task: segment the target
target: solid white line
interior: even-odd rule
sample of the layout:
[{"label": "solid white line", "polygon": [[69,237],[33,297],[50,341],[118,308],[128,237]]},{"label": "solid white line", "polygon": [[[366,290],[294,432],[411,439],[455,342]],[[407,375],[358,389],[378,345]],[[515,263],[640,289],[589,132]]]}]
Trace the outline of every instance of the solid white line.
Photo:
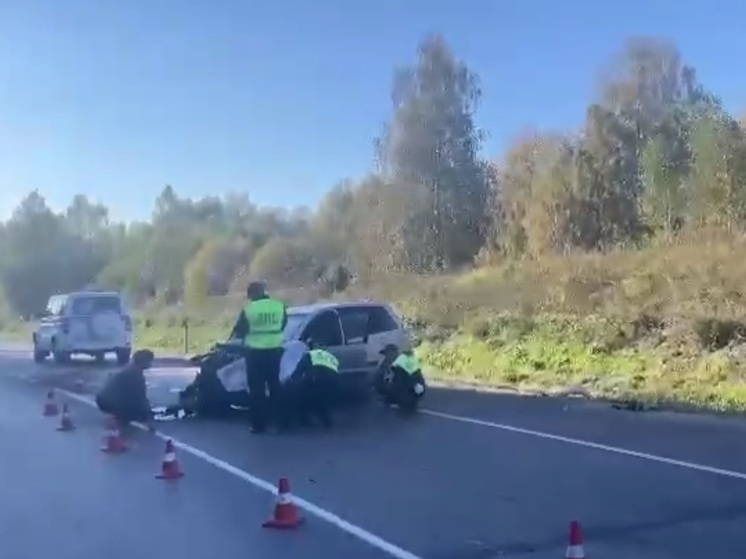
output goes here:
[{"label": "solid white line", "polygon": [[[422,559],[422,558],[348,521],[329,511],[318,506],[307,500],[300,497],[293,493],[295,504],[308,513],[330,524],[397,559]],[[258,488],[274,495],[278,492],[276,485],[253,475],[239,468],[204,451],[165,434],[158,432],[154,435],[165,441],[170,439],[176,447],[185,452],[210,464],[217,468],[238,478]],[[89,406],[96,407],[95,402],[92,398],[62,389],[56,391],[72,399]],[[143,430],[148,430],[145,425],[135,423],[134,425]]]},{"label": "solid white line", "polygon": [[746,480],[746,473],[723,469],[651,454],[603,444],[523,428],[510,425],[503,424],[426,409],[420,409],[421,413],[438,418],[511,432],[564,443],[603,451],[683,468],[740,480]]}]

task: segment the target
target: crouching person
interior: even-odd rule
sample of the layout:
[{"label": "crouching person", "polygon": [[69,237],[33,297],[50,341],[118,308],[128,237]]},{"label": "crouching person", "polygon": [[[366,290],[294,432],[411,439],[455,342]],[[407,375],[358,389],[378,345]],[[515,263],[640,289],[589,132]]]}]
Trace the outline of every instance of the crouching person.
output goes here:
[{"label": "crouching person", "polygon": [[339,365],[337,358],[311,339],[308,344],[309,350],[299,362],[297,372],[298,382],[300,383],[297,404],[301,423],[307,425],[311,424],[311,418],[317,418],[326,429],[333,427],[332,411],[336,400],[337,380]]},{"label": "crouching person", "polygon": [[100,411],[106,414],[114,416],[119,422],[123,426],[135,421],[146,423],[151,431],[153,427],[153,416],[150,403],[147,397],[144,371],[151,367],[155,355],[149,350],[139,350],[133,354],[131,363],[123,369],[111,376],[96,397],[96,403]]},{"label": "crouching person", "polygon": [[411,350],[398,354],[390,366],[390,378],[386,379],[387,388],[386,401],[390,403],[398,405],[401,410],[407,412],[415,412],[426,389],[426,384],[419,361]]}]

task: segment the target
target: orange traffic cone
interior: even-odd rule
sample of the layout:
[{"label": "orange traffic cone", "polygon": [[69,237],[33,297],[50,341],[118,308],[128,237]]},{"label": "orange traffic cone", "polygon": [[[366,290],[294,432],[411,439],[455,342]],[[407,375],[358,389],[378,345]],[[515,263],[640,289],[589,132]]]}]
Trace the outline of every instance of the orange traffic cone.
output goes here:
[{"label": "orange traffic cone", "polygon": [[64,432],[68,431],[72,431],[76,428],[69,412],[67,403],[63,404],[61,419],[60,424],[57,430]]},{"label": "orange traffic cone", "polygon": [[47,395],[47,399],[45,403],[43,415],[47,417],[57,416],[60,413],[59,408],[55,400],[55,394],[54,390],[50,390]]},{"label": "orange traffic cone", "polygon": [[174,445],[172,439],[167,439],[166,444],[164,458],[162,464],[161,473],[155,475],[155,477],[159,479],[164,479],[168,480],[177,479],[185,475],[180,469],[175,453]]},{"label": "orange traffic cone", "polygon": [[566,552],[565,559],[586,559],[583,544],[583,539],[580,524],[577,520],[570,523],[569,542]]},{"label": "orange traffic cone", "polygon": [[108,453],[120,453],[127,450],[127,446],[122,438],[118,420],[113,416],[109,418],[107,431],[104,437],[103,444],[101,451]]},{"label": "orange traffic cone", "polygon": [[263,523],[263,527],[267,528],[286,529],[292,529],[297,527],[303,522],[303,518],[299,514],[297,509],[292,500],[290,491],[288,478],[280,478],[278,485],[277,500],[272,517]]}]

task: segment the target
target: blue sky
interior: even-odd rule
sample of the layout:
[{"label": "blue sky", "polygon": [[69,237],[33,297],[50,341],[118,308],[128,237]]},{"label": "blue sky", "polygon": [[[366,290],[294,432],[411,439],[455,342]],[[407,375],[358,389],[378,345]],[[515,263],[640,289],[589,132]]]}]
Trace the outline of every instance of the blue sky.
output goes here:
[{"label": "blue sky", "polygon": [[54,207],[62,208],[76,192],[109,204],[114,217],[125,219],[147,217],[154,197],[168,183],[188,197],[245,190],[257,203],[288,206],[314,203],[340,178],[362,176],[371,166],[372,141],[389,113],[389,85],[394,66],[412,61],[419,39],[429,30],[443,33],[457,54],[481,75],[484,95],[477,122],[490,133],[484,155],[495,156],[523,127],[572,128],[579,124],[596,87],[598,71],[627,36],[651,34],[675,40],[704,83],[720,94],[729,110],[746,111],[746,82],[744,77],[746,4],[735,0],[635,0],[595,2],[588,0],[357,0],[277,0],[273,2],[242,0],[0,0],[0,216],[6,216],[25,193],[37,187]]}]

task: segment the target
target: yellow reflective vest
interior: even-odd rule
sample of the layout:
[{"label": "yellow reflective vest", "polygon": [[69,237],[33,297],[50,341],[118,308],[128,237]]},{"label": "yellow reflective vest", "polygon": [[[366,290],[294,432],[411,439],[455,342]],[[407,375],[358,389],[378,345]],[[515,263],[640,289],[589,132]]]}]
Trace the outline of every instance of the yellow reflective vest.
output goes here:
[{"label": "yellow reflective vest", "polygon": [[257,349],[273,349],[283,347],[283,320],[285,312],[285,305],[280,301],[271,298],[267,298],[249,302],[243,310],[249,325],[249,332],[243,343],[250,348]]},{"label": "yellow reflective vest", "polygon": [[309,352],[312,366],[322,366],[331,369],[336,373],[339,369],[339,363],[337,358],[331,353],[322,349],[314,349]]}]

